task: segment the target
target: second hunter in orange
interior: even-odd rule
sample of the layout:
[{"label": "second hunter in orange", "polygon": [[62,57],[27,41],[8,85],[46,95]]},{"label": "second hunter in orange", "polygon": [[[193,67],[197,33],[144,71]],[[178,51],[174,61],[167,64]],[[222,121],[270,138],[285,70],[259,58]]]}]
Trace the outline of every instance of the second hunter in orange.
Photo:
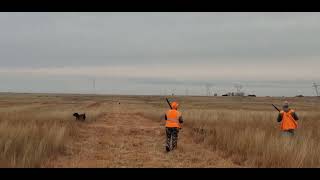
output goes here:
[{"label": "second hunter in orange", "polygon": [[277,119],[278,122],[282,122],[281,123],[280,127],[282,131],[284,136],[292,136],[294,135],[294,131],[298,126],[297,122],[295,121],[299,120],[297,115],[295,111],[294,110],[289,108],[289,103],[286,101],[283,106],[283,110],[281,111],[280,112]]}]

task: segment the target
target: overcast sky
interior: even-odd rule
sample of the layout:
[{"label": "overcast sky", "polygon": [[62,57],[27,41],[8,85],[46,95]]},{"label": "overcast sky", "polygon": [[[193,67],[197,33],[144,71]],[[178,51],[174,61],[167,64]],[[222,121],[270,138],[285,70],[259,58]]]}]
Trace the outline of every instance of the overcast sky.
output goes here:
[{"label": "overcast sky", "polygon": [[320,83],[320,76],[318,72],[320,68],[320,13],[185,13],[119,13],[9,13],[1,12],[0,17],[0,91],[31,92],[52,92],[89,93],[93,92],[93,79],[96,79],[95,92],[100,93],[141,94],[167,94],[173,91],[177,94],[205,94],[205,83],[212,83],[212,91],[220,94],[234,90],[233,86],[238,83],[242,84],[245,92],[260,95],[292,96],[299,94],[314,95],[311,85],[313,81]]}]

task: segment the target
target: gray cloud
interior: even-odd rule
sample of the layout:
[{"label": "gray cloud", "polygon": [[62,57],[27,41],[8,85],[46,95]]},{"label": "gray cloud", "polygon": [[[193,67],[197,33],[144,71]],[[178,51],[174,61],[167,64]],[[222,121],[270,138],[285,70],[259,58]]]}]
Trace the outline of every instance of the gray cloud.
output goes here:
[{"label": "gray cloud", "polygon": [[[121,78],[125,81],[134,78],[137,84],[152,82],[153,85],[174,82],[182,84],[189,82],[224,81],[269,81],[276,80],[305,81],[320,80],[316,70],[320,64],[318,59],[320,55],[320,13],[9,13],[1,12],[0,17],[0,59],[1,73],[13,78],[11,74],[33,77],[37,74],[42,78],[60,75],[66,78],[82,77]],[[126,85],[118,85],[125,89]],[[64,85],[57,85],[56,89]],[[22,72],[27,68],[28,72]]]}]

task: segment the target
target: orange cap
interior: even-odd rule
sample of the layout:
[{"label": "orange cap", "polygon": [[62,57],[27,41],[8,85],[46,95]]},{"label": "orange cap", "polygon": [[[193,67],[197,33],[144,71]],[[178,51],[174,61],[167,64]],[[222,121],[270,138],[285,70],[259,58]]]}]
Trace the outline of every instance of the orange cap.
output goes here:
[{"label": "orange cap", "polygon": [[177,109],[179,105],[177,102],[173,102],[172,101],[171,106],[173,109]]}]

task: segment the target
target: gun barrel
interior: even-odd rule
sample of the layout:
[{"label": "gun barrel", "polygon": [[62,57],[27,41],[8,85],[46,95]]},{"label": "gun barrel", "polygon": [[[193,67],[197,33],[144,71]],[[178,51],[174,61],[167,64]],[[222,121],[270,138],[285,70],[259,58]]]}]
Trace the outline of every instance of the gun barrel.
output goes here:
[{"label": "gun barrel", "polygon": [[272,105],[279,113],[280,111],[273,103]]},{"label": "gun barrel", "polygon": [[172,109],[171,105],[167,97],[166,100],[170,108],[171,109]]}]

